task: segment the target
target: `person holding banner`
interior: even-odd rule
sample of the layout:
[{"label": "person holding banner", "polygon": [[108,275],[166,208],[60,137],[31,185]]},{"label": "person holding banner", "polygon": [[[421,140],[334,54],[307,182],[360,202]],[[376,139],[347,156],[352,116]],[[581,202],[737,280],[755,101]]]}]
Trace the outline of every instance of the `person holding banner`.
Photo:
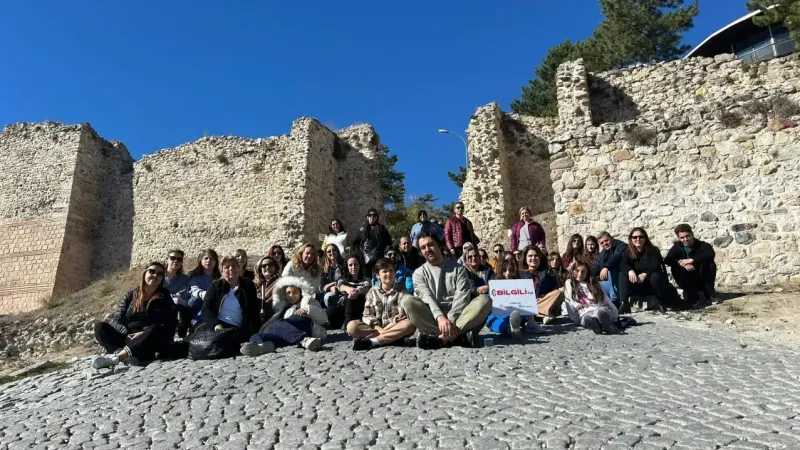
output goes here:
[{"label": "person holding banner", "polygon": [[454,261],[444,258],[442,250],[443,244],[437,236],[422,234],[418,240],[419,247],[426,262],[413,273],[413,284],[416,297],[406,296],[400,302],[401,308],[405,311],[414,326],[419,330],[418,347],[422,349],[437,349],[445,346],[456,345],[467,347],[474,347],[474,336],[483,326],[492,309],[492,301],[486,293],[471,299],[469,280],[465,268]]},{"label": "person holding banner", "polygon": [[563,293],[559,288],[558,282],[557,278],[548,271],[546,254],[538,247],[533,245],[525,248],[522,253],[522,267],[521,278],[526,279],[532,279],[534,282],[534,289],[538,302],[539,317],[543,317],[543,324],[547,324],[560,314],[563,301]]},{"label": "person holding banner", "polygon": [[565,283],[564,300],[569,317],[573,322],[591,330],[596,334],[616,334],[618,330],[614,323],[618,317],[618,310],[606,293],[602,289],[596,278],[590,275],[590,265],[582,260],[577,260],[570,274],[570,278]]},{"label": "person holding banner", "polygon": [[[487,317],[486,326],[489,330],[502,335],[508,335],[515,339],[521,339],[522,335],[522,325],[524,321],[526,331],[536,334],[547,333],[531,316],[522,316],[519,311],[515,310],[508,315],[493,312]],[[496,280],[516,280],[520,279],[516,261],[513,259],[508,260],[501,260],[498,266]]]}]

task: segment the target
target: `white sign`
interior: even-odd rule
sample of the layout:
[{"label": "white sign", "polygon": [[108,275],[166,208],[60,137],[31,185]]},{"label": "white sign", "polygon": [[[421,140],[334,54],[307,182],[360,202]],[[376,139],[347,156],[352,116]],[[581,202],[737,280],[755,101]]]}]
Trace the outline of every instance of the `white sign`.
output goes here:
[{"label": "white sign", "polygon": [[538,307],[532,279],[515,279],[513,280],[491,280],[489,283],[489,294],[492,300],[493,312],[497,315],[509,315],[512,311],[517,310],[523,315],[534,315],[538,314]]}]

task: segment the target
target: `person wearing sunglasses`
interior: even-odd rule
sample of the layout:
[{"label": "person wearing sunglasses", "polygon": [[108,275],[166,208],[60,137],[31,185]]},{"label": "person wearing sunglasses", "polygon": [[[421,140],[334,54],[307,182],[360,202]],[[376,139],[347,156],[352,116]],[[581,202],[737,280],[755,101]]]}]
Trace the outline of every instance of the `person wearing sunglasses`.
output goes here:
[{"label": "person wearing sunglasses", "polygon": [[257,296],[261,301],[261,307],[260,318],[262,324],[274,315],[274,305],[273,296],[274,288],[280,276],[280,268],[279,263],[269,256],[265,256],[260,259],[256,265],[256,272],[254,282],[256,286]]},{"label": "person wearing sunglasses", "polygon": [[189,276],[185,274],[183,269],[184,255],[184,251],[177,249],[169,250],[166,265],[166,273],[164,283],[164,287],[168,289],[172,297],[175,304],[187,304],[189,296]]},{"label": "person wearing sunglasses", "polygon": [[108,320],[95,323],[94,329],[96,341],[104,348],[107,354],[94,357],[91,364],[94,369],[101,369],[115,366],[122,362],[128,365],[138,365],[140,361],[148,361],[156,359],[157,354],[162,360],[173,356],[174,337],[177,324],[177,310],[169,291],[164,286],[166,267],[160,262],[150,262],[142,274],[140,285],[126,294]]},{"label": "person wearing sunglasses", "polygon": [[369,208],[367,215],[367,223],[360,228],[353,241],[353,247],[355,255],[359,257],[364,265],[364,272],[369,277],[373,272],[374,266],[378,259],[382,258],[386,249],[392,245],[392,239],[388,230],[383,224],[379,223],[379,215],[377,209]]},{"label": "person wearing sunglasses", "polygon": [[620,265],[621,270],[619,276],[619,294],[621,306],[619,310],[622,315],[631,311],[630,297],[634,296],[641,300],[647,296],[654,300],[648,301],[647,308],[659,312],[663,312],[663,302],[668,299],[669,290],[667,277],[663,270],[663,260],[659,249],[651,243],[645,230],[639,226],[631,230],[628,237],[628,247],[622,258]]},{"label": "person wearing sunglasses", "polygon": [[169,291],[178,311],[179,320],[178,329],[178,335],[182,338],[186,336],[191,319],[191,315],[188,303],[191,297],[189,285],[190,277],[183,272],[184,252],[179,249],[173,249],[168,252],[168,257],[166,263],[166,273],[164,283],[164,287]]},{"label": "person wearing sunglasses", "polygon": [[464,243],[470,243],[477,247],[480,241],[475,233],[472,222],[464,216],[464,204],[458,201],[454,206],[453,215],[447,219],[444,229],[444,240],[446,247],[451,255],[457,259],[462,257],[465,250]]}]

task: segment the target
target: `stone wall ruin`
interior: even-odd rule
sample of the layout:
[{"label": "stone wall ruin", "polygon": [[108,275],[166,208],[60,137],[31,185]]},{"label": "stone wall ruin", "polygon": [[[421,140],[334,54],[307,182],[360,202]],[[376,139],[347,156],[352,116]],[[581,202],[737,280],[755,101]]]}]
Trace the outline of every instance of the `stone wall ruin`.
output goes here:
[{"label": "stone wall ruin", "polygon": [[[752,285],[800,280],[800,228],[796,225],[800,216],[800,113],[800,62],[795,55],[748,66],[728,54],[712,58],[698,58],[588,75],[581,60],[561,65],[558,74],[559,120],[555,123],[503,113],[495,103],[478,109],[469,126],[471,165],[461,198],[488,246],[495,242],[508,243],[508,226],[500,212],[514,221],[518,207],[528,203],[547,230],[550,249],[557,237],[558,249],[563,253],[571,233],[596,234],[605,229],[624,239],[633,226],[645,226],[655,244],[665,252],[675,238],[672,230],[677,223],[689,222],[698,238],[714,243],[719,267],[718,283],[725,285]],[[545,186],[539,180],[551,180],[552,203]],[[530,136],[510,146],[512,135]],[[547,141],[548,154],[543,154],[541,140]],[[555,216],[555,225],[547,220]]]},{"label": "stone wall ruin", "polygon": [[101,139],[89,124],[21,123],[7,126],[0,134],[0,240],[0,315],[37,309],[43,300],[71,293],[110,272],[164,258],[167,248],[181,248],[187,252],[187,267],[193,267],[196,255],[205,247],[214,247],[221,255],[242,247],[254,255],[265,254],[272,244],[282,244],[289,253],[302,242],[317,242],[317,235],[326,232],[330,218],[337,217],[350,229],[357,230],[368,207],[381,207],[377,185],[379,136],[370,125],[356,125],[334,133],[316,120],[304,117],[293,123],[290,134],[268,138],[210,137],[145,156],[135,163],[123,144]]}]

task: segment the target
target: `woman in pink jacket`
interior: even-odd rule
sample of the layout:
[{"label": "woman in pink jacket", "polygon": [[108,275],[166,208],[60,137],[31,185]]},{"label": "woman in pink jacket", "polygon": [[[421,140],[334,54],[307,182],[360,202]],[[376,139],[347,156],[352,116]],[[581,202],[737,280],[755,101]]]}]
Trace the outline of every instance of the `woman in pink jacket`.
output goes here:
[{"label": "woman in pink jacket", "polygon": [[520,221],[515,224],[512,230],[511,239],[511,251],[517,253],[529,245],[546,248],[546,239],[545,232],[541,224],[533,220],[533,215],[529,207],[524,206],[519,209]]}]

